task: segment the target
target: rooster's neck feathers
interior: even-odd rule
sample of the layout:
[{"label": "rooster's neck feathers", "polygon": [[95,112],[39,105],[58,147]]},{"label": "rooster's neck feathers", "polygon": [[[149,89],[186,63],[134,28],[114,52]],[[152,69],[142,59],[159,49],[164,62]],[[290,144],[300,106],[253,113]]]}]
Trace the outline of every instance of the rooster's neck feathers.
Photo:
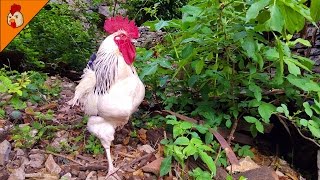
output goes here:
[{"label": "rooster's neck feathers", "polygon": [[93,62],[93,66],[96,76],[96,80],[95,93],[99,94],[105,94],[110,88],[114,83],[117,75],[118,65],[118,58],[116,54],[112,53],[105,53],[100,51],[97,55],[97,59]]}]

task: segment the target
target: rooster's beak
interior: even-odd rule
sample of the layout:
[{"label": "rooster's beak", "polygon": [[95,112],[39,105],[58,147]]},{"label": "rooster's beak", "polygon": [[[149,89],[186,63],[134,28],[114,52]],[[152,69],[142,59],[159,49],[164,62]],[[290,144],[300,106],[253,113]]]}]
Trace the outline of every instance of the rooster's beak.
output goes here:
[{"label": "rooster's beak", "polygon": [[16,21],[14,19],[9,19],[11,20],[8,22],[13,23]]}]

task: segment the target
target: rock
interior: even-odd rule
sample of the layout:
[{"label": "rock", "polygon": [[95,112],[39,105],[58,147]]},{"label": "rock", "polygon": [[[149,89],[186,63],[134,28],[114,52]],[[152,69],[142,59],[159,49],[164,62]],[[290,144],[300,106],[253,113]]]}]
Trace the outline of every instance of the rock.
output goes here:
[{"label": "rock", "polygon": [[9,155],[11,151],[11,144],[6,140],[4,140],[4,142],[3,140],[1,144],[0,142],[0,165],[5,165],[5,164],[9,159]]},{"label": "rock", "polygon": [[24,166],[22,166],[18,168],[13,170],[13,171],[10,175],[8,179],[9,180],[24,180],[25,178]]},{"label": "rock", "polygon": [[228,175],[227,171],[223,168],[221,167],[217,167],[217,172],[216,173],[215,180],[225,180]]},{"label": "rock", "polygon": [[19,111],[15,110],[11,112],[10,115],[9,115],[12,120],[20,120],[22,117],[22,113]]},{"label": "rock", "polygon": [[320,55],[320,49],[318,48],[311,48],[310,55],[312,56],[316,56]]},{"label": "rock", "polygon": [[36,153],[38,154],[32,154],[29,156],[30,162],[30,166],[34,168],[39,168],[43,167],[43,164],[45,160],[45,158],[44,154]]},{"label": "rock", "polygon": [[314,61],[315,62],[315,66],[319,66],[320,64],[320,56],[310,56],[310,59]]},{"label": "rock", "polygon": [[56,138],[53,141],[50,145],[58,151],[61,151],[62,150],[62,146],[64,146],[68,145],[68,141],[69,133],[67,131],[61,130],[63,131],[58,131],[55,135]]},{"label": "rock", "polygon": [[149,144],[144,144],[146,145],[139,146],[138,149],[140,152],[144,152],[149,154],[150,153],[155,152],[155,149],[150,146]]},{"label": "rock", "polygon": [[273,170],[269,168],[264,166],[265,167],[258,168],[243,172],[239,173],[235,175],[234,176],[235,179],[239,179],[241,175],[242,176],[246,177],[248,180],[252,179],[263,180],[279,180],[278,176],[277,175]]},{"label": "rock", "polygon": [[21,156],[25,156],[25,153],[22,149],[19,148],[15,149],[17,158],[18,157]]},{"label": "rock", "polygon": [[86,180],[97,180],[98,179],[97,176],[97,172],[96,171],[92,171],[87,175]]},{"label": "rock", "polygon": [[80,171],[79,173],[78,171],[78,178],[81,179],[86,179],[87,176],[85,172],[84,171]]},{"label": "rock", "polygon": [[61,169],[59,165],[55,163],[55,162],[52,155],[50,154],[45,163],[45,166],[48,172],[50,172],[52,174],[59,174],[61,171]]},{"label": "rock", "polygon": [[9,178],[9,172],[8,174],[7,170],[4,169],[0,171],[0,179],[2,180],[3,179],[4,180]]},{"label": "rock", "polygon": [[160,170],[160,166],[163,159],[161,156],[160,158],[158,158],[152,162],[142,167],[142,169],[144,172],[148,172],[152,173],[156,175],[159,175]]},{"label": "rock", "polygon": [[60,180],[71,180],[72,178],[70,177],[72,177],[71,173],[66,173],[65,175],[61,176]]},{"label": "rock", "polygon": [[[255,163],[249,156],[246,157],[239,160],[239,165],[233,165],[232,170],[232,172],[243,172],[254,169],[259,168],[261,167]],[[231,165],[226,168],[229,171],[231,171]]]}]

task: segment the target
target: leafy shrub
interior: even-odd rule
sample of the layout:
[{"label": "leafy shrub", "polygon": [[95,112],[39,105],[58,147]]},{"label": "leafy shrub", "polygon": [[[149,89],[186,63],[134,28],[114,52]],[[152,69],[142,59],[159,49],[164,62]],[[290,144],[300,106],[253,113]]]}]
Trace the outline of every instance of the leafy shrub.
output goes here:
[{"label": "leafy shrub", "polygon": [[29,68],[48,67],[55,69],[58,71],[68,67],[77,70],[82,69],[86,63],[87,59],[95,48],[95,44],[92,37],[94,33],[95,27],[85,28],[78,16],[73,11],[69,10],[67,4],[57,4],[51,3],[39,12],[39,13],[26,27],[10,44],[7,48],[9,50],[18,50],[26,54],[27,61]]},{"label": "leafy shrub", "polygon": [[156,17],[160,19],[168,20],[174,18],[179,18],[181,17],[181,13],[180,8],[188,2],[188,0],[158,0],[154,1],[146,0],[132,0],[122,4],[121,6],[125,9],[127,10],[128,17],[135,20],[138,25],[150,20],[155,20],[155,16]]},{"label": "leafy shrub", "polygon": [[[312,22],[318,18],[316,6],[306,7],[301,2],[284,0],[273,1],[269,0],[253,1],[231,1],[227,3],[222,3],[218,1],[204,0],[199,1],[193,0],[181,9],[183,14],[181,19],[173,19],[168,21],[160,20],[144,23],[157,30],[164,29],[171,33],[166,34],[166,42],[157,46],[152,50],[138,49],[137,66],[142,67],[140,75],[144,82],[149,85],[149,94],[145,95],[151,101],[161,101],[167,109],[184,112],[191,116],[196,116],[205,120],[207,126],[214,128],[218,126],[224,126],[228,128],[236,121],[246,121],[249,125],[253,136],[264,132],[264,125],[269,123],[272,116],[287,120],[302,130],[306,130],[318,143],[320,139],[320,87],[318,83],[319,75],[312,72],[313,63],[310,59],[293,54],[289,49],[299,43],[305,46],[311,46],[308,41],[301,39],[293,39],[293,34],[300,31],[304,27],[305,19]],[[187,146],[181,146],[172,150],[172,144],[183,137],[190,139],[193,136],[185,132],[166,143],[165,152],[168,157],[172,157],[184,167],[184,161],[189,155],[185,154]],[[240,155],[249,154],[246,147],[238,151]],[[167,173],[168,165],[162,164],[163,175]],[[216,157],[215,152],[207,151],[210,157]],[[209,160],[200,158],[208,165]],[[211,167],[211,175],[215,173]],[[167,122],[172,125],[172,120]],[[198,171],[194,171],[194,177]]]}]

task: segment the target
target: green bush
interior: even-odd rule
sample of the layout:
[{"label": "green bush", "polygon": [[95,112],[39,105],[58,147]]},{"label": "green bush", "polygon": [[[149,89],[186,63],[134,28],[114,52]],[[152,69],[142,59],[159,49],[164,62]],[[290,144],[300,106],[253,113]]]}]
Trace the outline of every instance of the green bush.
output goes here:
[{"label": "green bush", "polygon": [[6,49],[9,50],[17,50],[26,54],[26,60],[28,68],[42,68],[47,67],[55,69],[58,71],[64,68],[71,68],[76,70],[80,70],[84,67],[88,57],[95,49],[96,44],[93,37],[96,26],[84,28],[84,24],[80,21],[79,16],[76,16],[76,12],[69,10],[67,4],[55,4],[51,3],[44,8],[39,13],[29,24],[10,44]]},{"label": "green bush", "polygon": [[188,2],[188,0],[157,0],[153,1],[147,0],[132,0],[126,2],[121,5],[123,8],[127,10],[128,17],[135,20],[138,25],[139,25],[147,21],[154,20],[155,20],[155,16],[156,17],[160,19],[169,20],[173,18],[179,18],[181,17],[181,13],[180,8]]},{"label": "green bush", "polygon": [[205,145],[210,145],[205,151],[201,151],[197,148],[190,149],[187,142],[196,139],[200,140],[200,134],[207,134],[208,127],[213,128],[220,126],[230,128],[235,121],[246,121],[250,127],[253,136],[264,132],[264,124],[270,123],[270,118],[279,118],[295,126],[320,143],[320,96],[319,75],[312,72],[313,61],[307,58],[296,55],[289,49],[299,43],[305,46],[310,46],[309,42],[303,39],[293,39],[293,34],[299,32],[305,26],[305,20],[313,22],[318,19],[319,9],[314,5],[308,8],[298,1],[290,0],[232,1],[223,3],[219,1],[203,0],[193,0],[181,9],[183,14],[181,19],[161,20],[144,23],[157,30],[164,29],[169,32],[166,36],[164,44],[160,44],[152,50],[138,49],[137,66],[141,68],[140,76],[149,89],[146,95],[149,101],[162,102],[165,108],[177,112],[182,112],[190,116],[194,116],[205,120],[205,124],[202,129],[194,125],[188,125],[187,131],[182,123],[171,121],[172,117],[168,117],[168,124],[173,125],[173,138],[162,142],[165,146],[166,161],[162,163],[161,175],[166,175],[170,170],[171,159],[175,159],[184,167],[184,162],[188,157],[201,158],[211,171],[211,176],[215,174],[215,166],[213,162],[222,164],[223,156],[216,153],[216,141],[203,140]]}]

